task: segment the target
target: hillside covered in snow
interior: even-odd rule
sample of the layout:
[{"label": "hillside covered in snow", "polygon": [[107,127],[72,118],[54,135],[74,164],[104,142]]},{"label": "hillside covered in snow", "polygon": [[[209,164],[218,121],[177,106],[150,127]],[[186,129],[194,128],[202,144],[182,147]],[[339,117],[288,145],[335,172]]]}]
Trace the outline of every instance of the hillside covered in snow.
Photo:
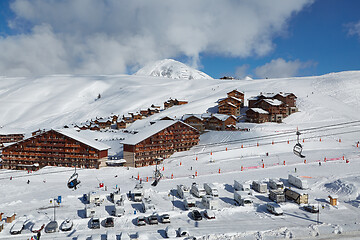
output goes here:
[{"label": "hillside covered in snow", "polygon": [[[143,212],[141,204],[126,199],[125,216],[115,217],[115,228],[88,229],[89,219],[85,217],[83,194],[96,190],[103,200],[101,205],[95,209],[102,222],[111,214],[113,205],[108,196],[119,187],[123,194],[133,190],[138,176],[143,180],[146,196],[150,196],[158,214],[169,213],[173,228],[186,227],[193,236],[200,240],[217,239],[356,239],[360,233],[360,154],[359,150],[360,114],[360,71],[327,74],[322,76],[277,79],[239,80],[198,79],[194,80],[132,75],[98,76],[61,75],[32,78],[0,78],[0,131],[23,131],[27,133],[39,129],[60,128],[99,117],[105,117],[115,114],[121,115],[147,108],[153,104],[162,106],[163,102],[171,98],[188,100],[188,104],[175,106],[133,123],[129,129],[134,130],[144,128],[153,121],[166,116],[179,118],[183,114],[213,112],[218,100],[234,89],[245,92],[245,100],[262,92],[291,92],[296,95],[299,111],[284,119],[283,123],[272,123],[256,124],[239,122],[237,126],[249,128],[251,131],[209,131],[201,135],[199,144],[187,151],[175,153],[160,166],[163,178],[156,187],[150,186],[155,166],[136,168],[108,167],[100,169],[77,169],[81,186],[75,191],[69,190],[66,185],[69,178],[75,171],[71,168],[46,167],[34,173],[0,169],[0,212],[17,213],[18,219],[25,222],[23,233],[17,237],[9,234],[12,224],[5,224],[4,231],[0,233],[0,239],[20,239],[32,237],[31,229],[36,225],[48,223],[53,217],[54,207],[48,200],[62,195],[62,203],[56,209],[57,220],[59,224],[68,217],[74,220],[74,229],[69,232],[44,233],[40,239],[78,239],[82,236],[89,240],[91,235],[98,234],[105,240],[106,233],[112,230],[119,236],[135,236],[137,231],[145,239],[165,239],[165,224],[137,226],[136,221],[137,216],[150,216],[150,212]],[[304,204],[299,205],[291,201],[281,203],[284,214],[277,217],[267,211],[266,204],[270,202],[267,193],[253,193],[253,205],[249,207],[238,206],[234,199],[234,179],[243,182],[257,180],[268,183],[270,178],[278,178],[286,186],[309,195],[309,201],[320,207],[319,221],[317,215],[304,210]],[[176,188],[180,183],[190,187],[193,182],[200,184],[213,183],[219,191],[219,208],[214,210],[216,218],[194,221],[189,210],[185,210],[183,200],[176,193]],[[122,131],[97,132],[85,130],[88,135],[99,140],[116,150],[126,136]],[[309,189],[297,189],[287,181],[290,173],[308,181]],[[297,128],[301,132],[300,139],[305,157],[301,158],[293,154]],[[338,197],[338,203],[335,207],[329,204],[329,195]],[[200,198],[196,198],[197,209],[204,213]],[[105,187],[99,187],[99,183],[103,183]]]}]

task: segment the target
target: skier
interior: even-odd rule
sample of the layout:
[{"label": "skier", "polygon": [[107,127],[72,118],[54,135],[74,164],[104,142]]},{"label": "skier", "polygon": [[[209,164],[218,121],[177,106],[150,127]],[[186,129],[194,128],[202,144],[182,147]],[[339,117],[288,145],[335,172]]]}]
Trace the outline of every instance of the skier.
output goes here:
[{"label": "skier", "polygon": [[40,230],[37,234],[37,240],[40,240],[41,234]]},{"label": "skier", "polygon": [[30,182],[30,180],[28,180],[27,183],[28,185]]},{"label": "skier", "polygon": [[319,166],[321,166],[321,162],[319,162]]},{"label": "skier", "polygon": [[10,180],[12,180],[12,176],[11,175]]}]

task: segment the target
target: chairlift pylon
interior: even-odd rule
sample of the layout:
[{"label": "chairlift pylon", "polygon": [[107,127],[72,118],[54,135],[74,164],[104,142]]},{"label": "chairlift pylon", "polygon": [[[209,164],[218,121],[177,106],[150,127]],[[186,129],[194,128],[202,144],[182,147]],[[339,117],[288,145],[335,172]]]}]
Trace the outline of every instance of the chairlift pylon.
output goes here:
[{"label": "chairlift pylon", "polygon": [[305,158],[304,154],[303,156],[302,153],[303,148],[299,141],[299,137],[301,133],[298,131],[296,132],[297,138],[297,142],[294,147],[293,150],[294,154],[297,156],[302,157],[300,158]]},{"label": "chairlift pylon", "polygon": [[161,160],[162,159],[157,159],[156,164],[156,168],[154,172],[154,176],[155,180],[154,181],[151,185],[152,186],[157,186],[158,183],[163,175],[162,174],[158,168],[158,164]]},{"label": "chairlift pylon", "polygon": [[80,181],[78,179],[78,173],[76,172],[76,168],[75,166],[75,171],[69,179],[67,185],[69,189],[73,189],[76,190],[78,185],[80,184]]}]

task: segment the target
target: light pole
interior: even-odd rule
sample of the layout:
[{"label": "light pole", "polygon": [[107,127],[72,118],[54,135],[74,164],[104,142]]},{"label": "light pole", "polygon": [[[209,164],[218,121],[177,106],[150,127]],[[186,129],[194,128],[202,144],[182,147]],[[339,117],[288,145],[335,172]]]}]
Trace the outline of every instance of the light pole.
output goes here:
[{"label": "light pole", "polygon": [[319,226],[319,216],[320,212],[319,201],[318,202],[318,208],[317,219],[317,223]]}]

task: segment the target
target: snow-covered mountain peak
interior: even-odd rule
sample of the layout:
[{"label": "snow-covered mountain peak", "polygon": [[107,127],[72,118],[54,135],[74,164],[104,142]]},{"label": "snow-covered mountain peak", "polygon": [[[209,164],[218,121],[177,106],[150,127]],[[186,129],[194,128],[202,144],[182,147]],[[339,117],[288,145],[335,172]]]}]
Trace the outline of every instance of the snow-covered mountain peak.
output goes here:
[{"label": "snow-covered mountain peak", "polygon": [[212,79],[210,76],[204,73],[172,59],[164,59],[148,64],[136,72],[135,75],[146,76],[165,77],[175,79]]}]

